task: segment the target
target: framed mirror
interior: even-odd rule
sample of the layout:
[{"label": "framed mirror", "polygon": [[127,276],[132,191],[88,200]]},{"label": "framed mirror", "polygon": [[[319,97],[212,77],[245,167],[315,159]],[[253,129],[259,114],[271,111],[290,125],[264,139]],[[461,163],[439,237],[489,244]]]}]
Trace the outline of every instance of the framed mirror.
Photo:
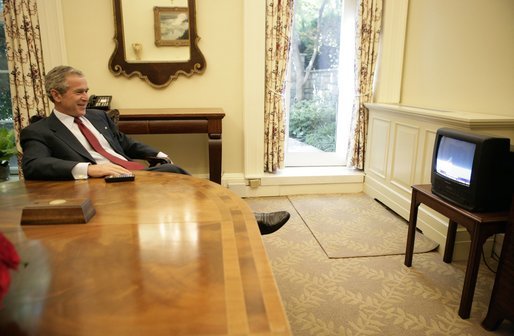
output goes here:
[{"label": "framed mirror", "polygon": [[113,0],[113,4],[115,24],[115,48],[109,62],[109,69],[116,76],[123,75],[127,77],[137,76],[156,88],[165,87],[180,76],[190,77],[191,75],[204,73],[206,66],[206,61],[197,44],[200,39],[197,34],[195,12],[195,0],[154,0],[150,1],[130,0]]}]

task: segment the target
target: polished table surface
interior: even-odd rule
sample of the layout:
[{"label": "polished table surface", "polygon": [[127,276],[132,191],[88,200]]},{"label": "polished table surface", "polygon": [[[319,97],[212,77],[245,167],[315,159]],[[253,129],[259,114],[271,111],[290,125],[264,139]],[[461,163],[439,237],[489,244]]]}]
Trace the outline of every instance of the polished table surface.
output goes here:
[{"label": "polished table surface", "polygon": [[[134,182],[106,183],[101,179],[73,181],[33,181],[0,183],[0,229],[14,244],[22,260],[19,270],[12,273],[13,282],[0,310],[0,335],[270,335],[289,335],[290,328],[254,216],[245,202],[232,192],[212,182],[184,175],[138,171]],[[90,198],[97,213],[87,224],[33,225],[20,225],[22,207],[34,204],[44,204],[57,199],[68,200]]]}]

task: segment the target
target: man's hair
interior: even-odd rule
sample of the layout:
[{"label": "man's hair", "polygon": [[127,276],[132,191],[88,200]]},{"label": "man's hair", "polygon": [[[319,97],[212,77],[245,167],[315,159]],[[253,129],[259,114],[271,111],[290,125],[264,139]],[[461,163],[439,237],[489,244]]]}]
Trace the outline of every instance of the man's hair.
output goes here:
[{"label": "man's hair", "polygon": [[84,77],[84,75],[81,71],[70,66],[57,66],[48,72],[45,77],[45,87],[46,93],[50,100],[50,101],[54,102],[51,92],[51,90],[55,90],[61,94],[64,94],[69,88],[66,82],[66,77],[69,75],[76,75],[80,77]]}]

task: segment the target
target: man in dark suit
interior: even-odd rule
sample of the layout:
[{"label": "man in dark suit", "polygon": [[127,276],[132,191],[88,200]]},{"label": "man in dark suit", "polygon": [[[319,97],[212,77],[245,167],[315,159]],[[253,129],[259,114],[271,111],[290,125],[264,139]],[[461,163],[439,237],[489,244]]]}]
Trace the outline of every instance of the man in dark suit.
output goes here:
[{"label": "man in dark suit", "polygon": [[[53,112],[50,116],[41,120],[22,130],[21,140],[23,149],[23,171],[26,179],[84,179],[88,177],[100,177],[111,175],[127,174],[131,172],[102,158],[93,149],[87,150],[87,140],[82,142],[65,126],[65,122],[72,126],[74,121],[72,117],[64,116],[57,116],[59,112]],[[158,156],[158,151],[144,144],[137,142],[117,131],[113,123],[104,111],[88,109],[83,116],[105,139],[115,152],[119,154],[128,161],[132,159],[144,159]],[[164,164],[166,165],[148,168],[150,170],[159,170],[187,174],[183,169],[172,164]],[[79,172],[81,164],[85,170]],[[78,170],[75,175],[73,169]],[[167,158],[163,154],[161,158]],[[80,132],[77,127],[76,133]]]},{"label": "man in dark suit", "polygon": [[[132,169],[156,170],[189,175],[187,171],[173,164],[167,155],[132,139],[119,131],[103,110],[86,109],[89,97],[87,81],[81,71],[68,66],[59,66],[49,71],[45,78],[46,93],[55,106],[51,115],[26,127],[21,131],[20,141],[23,150],[22,169],[26,180],[36,179],[40,180],[77,179],[97,178],[114,175],[130,174]],[[255,213],[262,234],[273,233],[287,222],[290,216],[285,210],[271,213]],[[154,167],[146,168],[131,160],[138,159],[145,159],[149,157],[158,157],[167,159],[169,163]]]}]

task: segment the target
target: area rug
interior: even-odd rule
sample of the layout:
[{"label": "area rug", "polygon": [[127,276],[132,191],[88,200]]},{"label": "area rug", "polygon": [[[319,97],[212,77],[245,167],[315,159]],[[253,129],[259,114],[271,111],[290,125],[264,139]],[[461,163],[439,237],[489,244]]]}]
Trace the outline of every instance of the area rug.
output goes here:
[{"label": "area rug", "polygon": [[[356,194],[320,195],[291,196],[289,199],[329,258],[343,258],[369,256],[378,256],[404,254],[406,243],[408,227],[407,222],[364,193]],[[438,247],[438,244],[417,232],[414,252],[418,253],[431,251]]]},{"label": "area rug", "polygon": [[[293,209],[305,224],[329,258],[345,258],[396,255],[405,253],[408,225],[406,221],[364,193],[348,194],[303,195],[274,198],[273,203],[278,208],[257,209],[259,204],[256,199],[246,199],[253,209],[259,211],[273,211],[280,210],[277,206],[281,206],[287,210]],[[414,253],[428,252],[437,248],[438,244],[417,231],[415,240]],[[292,207],[286,207],[285,200],[288,200]]]}]

